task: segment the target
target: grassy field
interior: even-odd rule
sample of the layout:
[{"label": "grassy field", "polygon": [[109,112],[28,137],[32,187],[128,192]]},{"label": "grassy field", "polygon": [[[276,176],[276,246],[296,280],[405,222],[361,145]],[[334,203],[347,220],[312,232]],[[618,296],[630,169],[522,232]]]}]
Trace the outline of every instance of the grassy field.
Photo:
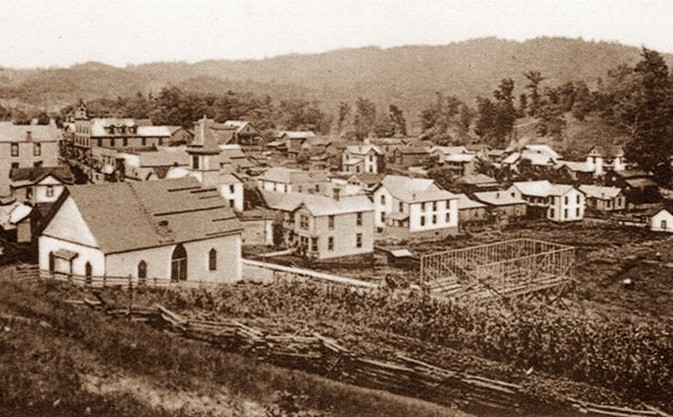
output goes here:
[{"label": "grassy field", "polygon": [[81,296],[76,289],[34,282],[16,282],[5,270],[0,273],[0,314],[21,316],[30,319],[33,323],[3,322],[0,331],[0,416],[65,416],[82,415],[105,416],[264,416],[279,406],[274,396],[280,391],[306,395],[298,413],[286,413],[281,415],[388,416],[464,416],[460,411],[441,407],[425,402],[343,384],[300,372],[288,370],[256,362],[241,356],[227,353],[205,344],[193,342],[160,332],[144,324],[111,318],[100,313],[63,303],[65,299]]}]

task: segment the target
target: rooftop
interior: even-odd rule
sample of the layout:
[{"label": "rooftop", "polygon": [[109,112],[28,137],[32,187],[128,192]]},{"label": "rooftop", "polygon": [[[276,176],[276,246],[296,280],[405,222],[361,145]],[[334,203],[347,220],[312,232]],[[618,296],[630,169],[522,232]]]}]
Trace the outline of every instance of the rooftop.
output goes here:
[{"label": "rooftop", "polygon": [[454,199],[457,195],[441,189],[431,179],[413,178],[402,176],[388,175],[382,179],[382,185],[389,191],[392,196],[399,200],[409,203]]},{"label": "rooftop", "polygon": [[514,182],[513,186],[517,188],[523,195],[530,196],[544,197],[553,196],[560,196],[564,195],[569,191],[574,188],[572,185],[558,184],[553,184],[546,180],[542,180],[538,181]]},{"label": "rooftop", "polygon": [[[240,232],[241,226],[233,212],[215,189],[202,189],[198,181],[192,177],[183,179],[161,180],[145,182],[127,182],[72,186],[68,187],[69,197],[73,199],[81,215],[91,231],[101,250],[105,253],[123,252],[196,240],[208,239]],[[48,224],[44,234],[50,233]]]},{"label": "rooftop", "polygon": [[11,122],[0,122],[0,142],[42,142],[57,141],[60,134],[56,126],[48,125],[16,125]]},{"label": "rooftop", "polygon": [[498,206],[504,206],[518,204],[526,204],[524,200],[512,196],[511,193],[503,190],[499,191],[478,192],[474,194],[475,198],[480,201],[489,205]]},{"label": "rooftop", "polygon": [[578,188],[587,195],[586,196],[590,198],[607,199],[611,199],[615,198],[621,194],[621,189],[614,187],[601,186],[591,185],[582,185]]}]

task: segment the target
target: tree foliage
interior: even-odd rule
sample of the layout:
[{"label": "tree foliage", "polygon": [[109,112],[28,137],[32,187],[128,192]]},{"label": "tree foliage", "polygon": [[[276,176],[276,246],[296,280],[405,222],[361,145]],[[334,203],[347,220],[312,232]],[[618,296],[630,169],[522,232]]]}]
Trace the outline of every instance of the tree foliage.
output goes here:
[{"label": "tree foliage", "polygon": [[369,136],[371,132],[372,132],[376,122],[376,106],[371,100],[360,97],[356,101],[356,110],[354,124],[356,137],[361,140]]}]

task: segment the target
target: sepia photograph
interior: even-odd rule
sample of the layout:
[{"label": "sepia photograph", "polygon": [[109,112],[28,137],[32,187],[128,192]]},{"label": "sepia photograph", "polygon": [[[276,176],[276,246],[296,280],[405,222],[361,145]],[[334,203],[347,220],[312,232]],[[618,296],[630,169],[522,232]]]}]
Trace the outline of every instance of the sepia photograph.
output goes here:
[{"label": "sepia photograph", "polygon": [[22,0],[0,0],[0,325],[0,417],[673,417],[673,0]]}]

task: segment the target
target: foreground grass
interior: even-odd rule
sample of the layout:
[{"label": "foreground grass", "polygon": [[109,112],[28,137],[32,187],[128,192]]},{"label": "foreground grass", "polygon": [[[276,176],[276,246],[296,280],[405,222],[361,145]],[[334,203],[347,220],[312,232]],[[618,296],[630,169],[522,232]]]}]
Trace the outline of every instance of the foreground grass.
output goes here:
[{"label": "foreground grass", "polygon": [[305,406],[337,416],[456,416],[464,413],[421,401],[343,384],[300,372],[288,370],[256,362],[241,356],[224,352],[205,344],[182,339],[157,331],[146,325],[112,318],[93,311],[68,305],[62,301],[71,297],[73,289],[54,283],[43,284],[15,281],[0,270],[0,313],[19,315],[33,319],[35,324],[15,324],[0,333],[0,416],[60,416],[83,415],[108,416],[195,416],[194,410],[160,407],[127,393],[94,392],[86,388],[88,376],[117,374],[150,381],[168,392],[192,392],[206,396],[223,390],[228,394],[229,402],[221,406],[231,408],[229,415],[251,415],[240,405],[249,400],[265,407],[272,403],[274,393],[280,390],[307,394]]}]

